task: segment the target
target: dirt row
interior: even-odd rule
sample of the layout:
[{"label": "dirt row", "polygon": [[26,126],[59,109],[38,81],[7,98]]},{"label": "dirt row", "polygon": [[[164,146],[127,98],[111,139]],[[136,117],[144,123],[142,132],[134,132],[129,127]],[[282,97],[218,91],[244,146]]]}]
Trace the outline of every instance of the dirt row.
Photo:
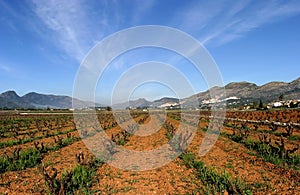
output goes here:
[{"label": "dirt row", "polygon": [[[256,156],[254,152],[237,143],[221,135],[210,151],[205,155],[201,157],[197,156],[198,159],[204,162],[206,166],[212,167],[221,173],[225,171],[229,172],[233,178],[239,178],[243,181],[252,186],[254,194],[300,194],[300,181],[299,172],[292,169],[283,168],[264,161]],[[196,176],[195,170],[186,167],[178,157],[176,159],[165,165],[151,170],[143,171],[125,170],[106,164],[99,167],[96,172],[96,180],[92,188],[95,193],[104,194],[203,194],[206,188]],[[0,192],[6,194],[43,194],[47,193],[47,187],[40,171],[39,166],[20,171],[6,172],[1,175],[0,186]],[[164,146],[168,141],[165,128],[156,124],[161,124],[157,117],[148,117],[140,127],[140,134],[145,136],[132,135],[124,146],[125,149],[137,151],[150,151]],[[55,167],[60,175],[65,170],[72,169],[76,164],[75,155],[79,153],[84,153],[87,158],[93,155],[87,148],[83,141],[78,141],[57,151],[47,153],[43,158],[43,162],[48,169]],[[201,129],[207,126],[207,122],[201,122],[200,126],[197,131],[187,151],[198,154],[199,148],[205,134]],[[105,131],[108,137],[123,130],[119,125]],[[179,122],[168,117],[168,121],[177,127]],[[230,128],[223,127],[223,131],[230,131]],[[188,124],[184,124],[184,127],[190,128]],[[134,161],[134,159],[125,159],[128,161]],[[24,144],[25,148],[31,145]],[[147,132],[152,133],[146,136]],[[47,142],[47,138],[42,140]],[[115,157],[118,158],[118,152]]]}]

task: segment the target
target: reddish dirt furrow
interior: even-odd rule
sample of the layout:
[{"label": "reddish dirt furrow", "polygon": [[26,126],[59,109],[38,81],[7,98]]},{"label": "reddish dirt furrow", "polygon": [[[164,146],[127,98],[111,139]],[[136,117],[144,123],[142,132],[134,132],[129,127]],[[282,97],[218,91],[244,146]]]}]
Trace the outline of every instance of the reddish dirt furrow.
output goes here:
[{"label": "reddish dirt furrow", "polygon": [[[54,138],[58,139],[57,138],[57,136],[52,136],[50,137],[45,137],[41,139],[33,141],[33,142],[28,142],[24,144],[20,144],[3,148],[0,149],[0,155],[3,155],[5,153],[9,154],[13,152],[14,149],[19,148],[24,149],[29,148],[33,148],[34,146],[34,142],[36,142],[43,143],[44,145],[44,146],[56,144],[54,142]],[[74,137],[79,137],[78,133],[76,130],[69,133],[69,134]],[[57,135],[62,138],[66,138],[67,136],[67,134],[60,134],[62,135]]]},{"label": "reddish dirt furrow", "polygon": [[[105,194],[109,194],[113,193],[120,194],[130,194],[134,193],[141,194],[172,194],[177,193],[181,194],[188,193],[203,187],[193,174],[193,170],[187,168],[181,164],[179,159],[178,159],[162,167],[153,170],[145,171],[127,171],[116,168],[106,164],[98,168],[97,173],[97,178],[98,182],[94,185],[93,190],[100,191]],[[27,170],[10,172],[2,174],[1,184],[10,182],[9,186],[0,186],[0,192],[11,194],[45,194],[47,188],[44,180],[39,168],[28,168]],[[76,164],[75,155],[81,152],[88,156],[92,155],[81,140],[57,151],[48,153],[43,159],[43,163],[47,166],[56,168],[59,174],[68,169],[70,170]],[[139,136],[134,136],[130,137],[130,141],[126,144],[126,147],[131,149],[142,150],[142,148],[154,148],[166,142],[165,134],[165,130],[161,129],[156,133],[141,141]],[[120,131],[120,127],[116,127],[108,131]],[[155,140],[159,138],[163,138],[163,142],[155,142]]]},{"label": "reddish dirt furrow", "polygon": [[[256,187],[259,186],[255,194],[267,194],[265,193],[274,194],[300,194],[300,175],[297,171],[290,169],[285,169],[264,161],[261,159],[253,155],[249,155],[254,152],[249,150],[240,144],[236,143],[232,141],[227,138],[220,136],[217,142],[207,154],[202,157],[197,157],[207,165],[215,167],[220,173],[224,170],[232,174],[233,177],[237,177]],[[199,146],[202,141],[205,134],[201,131],[198,131],[191,144],[188,151],[195,153],[199,152]],[[175,125],[179,121],[172,120]],[[201,124],[202,127],[206,126],[206,124]]]},{"label": "reddish dirt furrow", "polygon": [[[40,165],[34,168],[27,168],[26,170],[18,171],[14,171],[6,172],[1,175],[1,184],[11,183],[9,186],[0,186],[0,192],[11,194],[26,194],[26,193],[30,194],[34,193],[38,194],[42,194],[46,193],[47,186],[46,185],[40,170]],[[60,175],[64,170],[71,169],[76,164],[75,155],[79,153],[80,151],[87,155],[90,155],[89,151],[85,147],[82,141],[78,141],[57,151],[47,153],[43,158],[42,163],[47,167],[55,167]]]},{"label": "reddish dirt furrow", "polygon": [[[254,194],[300,194],[300,175],[299,171],[286,167],[285,168],[264,161],[256,156],[254,151],[249,150],[241,144],[235,142],[223,136],[219,136],[218,140],[207,154],[201,157],[197,155],[197,159],[203,161],[206,166],[213,168],[219,173],[226,171],[232,175],[232,178],[238,178],[252,186]],[[203,194],[206,188],[196,176],[196,171],[183,165],[181,159],[177,158],[166,165],[151,170],[143,171],[136,170],[128,171],[114,167],[109,164],[105,164],[97,168],[96,174],[92,189],[97,194],[199,194]],[[7,194],[46,194],[48,190],[40,170],[39,166],[33,168],[28,168],[21,171],[12,171],[1,174],[0,181],[0,193]],[[140,151],[151,151],[159,148],[169,142],[166,136],[167,131],[164,127],[160,127],[158,118],[155,117],[151,118],[149,116],[139,130],[140,135],[131,135],[123,147],[129,150]],[[77,164],[75,155],[81,152],[88,158],[94,155],[87,148],[83,141],[78,141],[59,150],[45,154],[42,160],[48,171],[52,166],[58,170],[59,175],[66,170],[70,170]],[[196,134],[191,143],[187,151],[197,154],[205,133],[199,129],[207,126],[207,122],[201,122]],[[122,131],[120,125],[104,131],[110,139],[112,135]],[[135,159],[125,158],[116,153],[112,158],[134,162]],[[179,122],[169,117],[167,121],[177,127]],[[48,144],[53,143],[53,138],[43,138],[41,141]],[[265,117],[271,117],[260,113],[249,114],[252,118],[259,118],[259,114]],[[20,145],[25,148],[30,147],[34,147],[32,143]],[[231,128],[223,127],[224,132],[232,133]],[[97,134],[92,137],[86,139],[97,140]],[[138,121],[145,116],[143,114],[134,120]],[[189,128],[189,124],[183,124],[183,128]],[[127,127],[130,123],[125,122],[123,127]],[[249,135],[255,138],[255,133]],[[15,147],[9,147],[8,150],[12,150]],[[230,115],[238,116],[235,112]],[[78,132],[71,133],[78,136]],[[248,114],[244,114],[243,117],[248,117]],[[295,114],[291,114],[294,120]]]}]

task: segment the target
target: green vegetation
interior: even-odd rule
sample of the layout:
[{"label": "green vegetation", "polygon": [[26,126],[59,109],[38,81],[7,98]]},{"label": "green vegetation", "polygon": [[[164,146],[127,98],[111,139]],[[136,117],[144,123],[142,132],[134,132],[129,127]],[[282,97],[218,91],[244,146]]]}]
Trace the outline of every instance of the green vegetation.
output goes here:
[{"label": "green vegetation", "polygon": [[[293,165],[289,166],[295,169],[299,169],[300,161],[300,155],[295,153],[300,147],[300,144],[292,147],[290,145],[288,148],[288,144],[294,145],[292,141],[297,141],[300,139],[298,135],[293,135],[293,133],[296,128],[296,126],[291,123],[285,124],[279,124],[274,122],[270,122],[266,124],[270,130],[258,130],[258,124],[254,122],[254,131],[251,132],[252,136],[254,134],[258,135],[258,140],[254,140],[249,137],[250,133],[250,128],[246,124],[247,122],[250,124],[248,121],[242,123],[240,126],[234,125],[227,122],[224,126],[231,127],[234,133],[230,134],[223,132],[221,135],[225,136],[238,143],[242,144],[248,148],[248,149],[256,151],[258,156],[268,162],[278,165]],[[283,132],[277,132],[280,126]]]},{"label": "green vegetation", "polygon": [[93,158],[89,158],[86,162],[82,153],[76,156],[78,164],[71,170],[66,170],[61,174],[60,178],[57,178],[57,169],[52,167],[52,174],[47,172],[43,164],[41,171],[48,186],[48,188],[51,194],[91,194],[94,192],[90,189],[92,185],[97,181],[95,177],[96,171],[98,166],[100,166],[104,163],[98,159]]},{"label": "green vegetation", "polygon": [[32,167],[41,163],[43,153],[47,153],[49,151],[54,151],[58,150],[79,140],[81,138],[73,137],[67,137],[69,138],[61,139],[61,144],[56,144],[58,145],[45,147],[44,146],[32,148],[21,150],[21,148],[16,148],[13,152],[12,156],[7,155],[5,156],[0,156],[0,173],[2,173],[8,171],[24,170],[24,169]]},{"label": "green vegetation", "polygon": [[191,153],[183,153],[180,157],[185,165],[190,168],[192,168],[196,170],[197,174],[197,178],[199,178],[206,187],[205,192],[207,194],[215,193],[219,193],[227,191],[230,194],[252,194],[251,188],[243,182],[238,179],[232,179],[231,175],[225,171],[221,173],[218,173],[215,169],[211,168],[205,166],[203,162],[196,159],[195,154]]},{"label": "green vegetation", "polygon": [[7,171],[11,171],[22,170],[26,168],[33,167],[38,164],[41,163],[42,157],[42,155],[40,151],[34,148],[32,149],[26,149],[21,151],[19,147],[18,149],[15,150],[12,157],[7,156],[5,157],[0,156],[0,173],[6,172]]},{"label": "green vegetation", "polygon": [[285,147],[283,142],[279,143],[280,142],[275,142],[277,146],[273,146],[273,145],[269,143],[265,143],[257,141],[250,139],[246,139],[246,140],[239,143],[242,143],[248,148],[257,152],[258,156],[265,160],[265,161],[273,163],[273,164],[282,165],[288,164],[289,165],[295,165],[290,167],[295,168],[300,165],[300,155],[296,154],[292,154],[299,148],[297,147],[293,148],[295,149],[287,150]]},{"label": "green vegetation", "polygon": [[112,135],[112,141],[116,143],[118,145],[125,145],[129,140],[129,136],[130,138],[131,134],[124,130],[114,135]]},{"label": "green vegetation", "polygon": [[20,138],[16,140],[12,140],[0,142],[0,148],[4,148],[10,146],[18,145],[28,143],[34,141],[39,140],[43,138],[56,136],[59,135],[68,134],[68,133],[76,131],[76,129],[72,129],[70,130],[69,130],[61,132],[55,132],[50,134],[38,136],[34,137]]},{"label": "green vegetation", "polygon": [[285,141],[283,137],[281,137],[280,142],[276,141],[272,145],[272,141],[270,137],[269,138],[267,134],[262,134],[258,137],[261,140],[257,141],[247,137],[245,137],[242,135],[232,135],[224,133],[221,134],[224,135],[234,141],[244,145],[245,146],[249,149],[256,151],[258,156],[265,160],[265,161],[270,162],[277,165],[286,165],[284,164],[293,165],[292,168],[298,168],[296,167],[300,165],[300,155],[296,154],[294,154],[299,148],[299,146],[297,146],[292,149],[287,149],[285,145],[286,145]]}]

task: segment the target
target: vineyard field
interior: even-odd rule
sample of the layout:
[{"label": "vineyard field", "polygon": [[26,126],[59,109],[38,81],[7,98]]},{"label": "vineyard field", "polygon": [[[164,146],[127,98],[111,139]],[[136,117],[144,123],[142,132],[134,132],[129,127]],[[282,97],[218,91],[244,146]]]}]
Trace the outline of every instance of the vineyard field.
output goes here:
[{"label": "vineyard field", "polygon": [[[131,117],[115,114],[111,111],[105,111],[97,112],[97,123],[101,128],[86,122],[90,115],[77,116],[75,121],[72,113],[29,113],[25,114],[7,113],[0,115],[0,194],[168,194],[300,194],[300,109],[287,109],[285,110],[255,111],[227,111],[222,125],[213,125],[210,111],[189,111],[182,115],[180,111],[130,111]],[[109,160],[106,155],[95,156],[87,146],[85,140],[98,140],[97,136],[104,132],[111,141],[102,144],[106,144],[110,157],[114,159],[121,159],[119,148],[135,151],[151,151],[168,144],[168,149],[179,155],[173,160],[159,167],[149,170],[140,170],[138,166],[135,170],[128,170],[115,167],[105,161]],[[207,133],[212,130],[219,134],[217,141],[205,155],[199,156],[199,150],[202,142]],[[178,132],[179,127],[186,130],[196,127],[196,132],[192,135],[186,131]],[[112,147],[115,143],[118,148]]]}]

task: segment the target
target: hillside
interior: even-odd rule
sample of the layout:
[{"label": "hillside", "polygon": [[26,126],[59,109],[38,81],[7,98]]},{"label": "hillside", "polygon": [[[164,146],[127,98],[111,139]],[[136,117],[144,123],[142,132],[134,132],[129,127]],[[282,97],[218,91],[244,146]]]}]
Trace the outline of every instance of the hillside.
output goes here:
[{"label": "hillside", "polygon": [[[72,97],[67,96],[53,95],[48,95],[31,92],[23,96],[19,96],[15,91],[8,91],[1,94],[0,95],[0,108],[7,108],[11,109],[22,108],[45,108],[49,107],[52,108],[63,109],[72,108]],[[75,106],[73,107],[78,108],[89,107],[95,105],[90,102],[83,101],[76,99],[74,99]],[[101,106],[100,104],[96,104],[96,106]]]},{"label": "hillside", "polygon": [[112,105],[112,108],[115,109],[123,109],[131,107],[132,108],[139,108],[150,107],[148,106],[152,103],[151,102],[143,98],[140,98],[136,100],[130,100],[129,102],[125,102],[117,104]]},{"label": "hillside", "polygon": [[[172,105],[174,106],[179,104],[183,107],[188,108],[213,103],[211,102],[222,101],[236,102],[239,104],[255,101],[259,101],[260,99],[264,102],[270,102],[278,100],[279,96],[283,94],[285,99],[300,99],[300,78],[299,78],[291,82],[272,82],[259,86],[253,83],[245,82],[231,82],[225,86],[226,92],[226,96],[220,96],[214,99],[211,98],[209,90],[194,95],[180,100],[175,98],[165,97],[151,102],[143,98],[113,105],[111,106],[115,109],[124,109],[128,107],[137,108],[142,108],[146,107],[155,108],[164,108]],[[44,108],[48,107],[55,108],[72,108],[72,97],[56,95],[48,95],[32,92],[20,97],[15,91],[8,91],[0,94],[0,108],[8,108],[12,109],[19,108]],[[93,103],[75,99],[76,108],[90,107],[94,105]],[[221,87],[212,87],[211,91],[218,91]],[[101,107],[101,104],[96,104],[96,106]]]},{"label": "hillside", "polygon": [[[282,94],[284,95],[284,99],[300,99],[300,78],[299,78],[291,82],[272,82],[265,84],[261,86],[257,86],[256,84],[247,82],[231,82],[225,86],[226,93],[226,97],[219,97],[218,101],[227,100],[233,100],[241,104],[248,102],[257,101],[261,100],[264,102],[270,102],[278,100],[279,96]],[[210,95],[209,90],[199,93],[190,97],[181,100],[181,104],[185,107],[189,107],[193,104],[205,104],[212,101]],[[211,89],[214,90],[220,90],[219,86]]]}]

